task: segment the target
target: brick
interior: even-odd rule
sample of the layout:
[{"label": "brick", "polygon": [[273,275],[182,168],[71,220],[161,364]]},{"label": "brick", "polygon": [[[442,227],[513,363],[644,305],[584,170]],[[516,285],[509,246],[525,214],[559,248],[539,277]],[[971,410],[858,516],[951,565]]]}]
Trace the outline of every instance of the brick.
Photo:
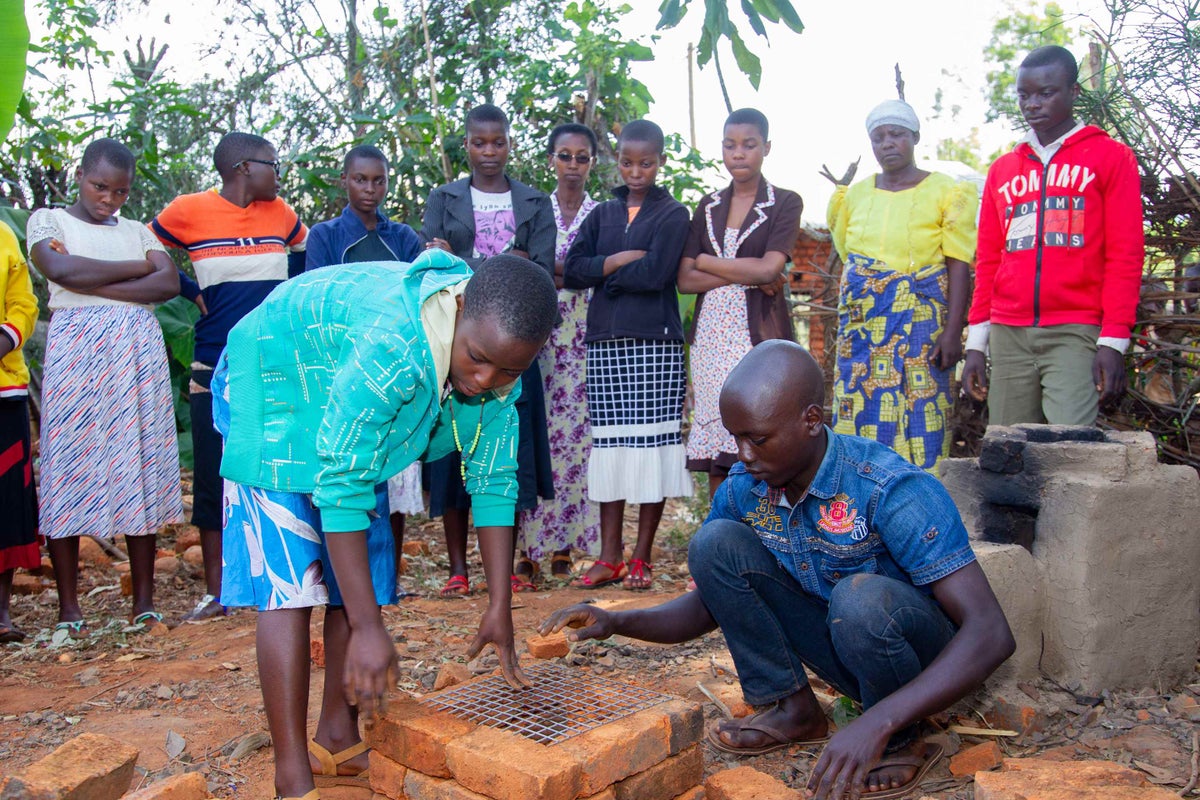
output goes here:
[{"label": "brick", "polygon": [[668,702],[654,708],[666,711],[669,734],[668,749],[669,755],[675,755],[687,748],[700,742],[704,735],[704,718],[701,706],[682,700]]},{"label": "brick", "polygon": [[197,546],[201,544],[201,539],[198,529],[192,526],[188,526],[180,531],[175,540],[173,549],[176,554],[182,554],[193,546]]},{"label": "brick", "polygon": [[409,768],[435,777],[448,778],[452,775],[446,761],[446,747],[449,742],[472,733],[477,728],[475,724],[444,712],[433,711],[412,701],[392,703],[368,734],[368,744],[388,757]]},{"label": "brick", "polygon": [[155,574],[167,575],[171,575],[178,572],[180,563],[178,558],[172,555],[156,558],[154,566]]},{"label": "brick", "polygon": [[324,668],[326,663],[325,658],[325,649],[323,639],[310,638],[310,662],[313,667],[320,668]]},{"label": "brick", "polygon": [[661,763],[671,755],[670,748],[671,731],[668,716],[659,705],[630,716],[616,720],[559,743],[553,748],[569,755],[581,768],[580,792],[585,796],[599,792],[607,786]]},{"label": "brick", "polygon": [[704,757],[702,747],[697,744],[690,748],[649,769],[632,776],[614,785],[617,800],[670,800],[702,782],[704,777]]},{"label": "brick", "polygon": [[440,668],[436,677],[433,689],[437,691],[460,684],[472,679],[474,675],[466,665],[458,662],[445,662]]},{"label": "brick", "polygon": [[967,777],[983,771],[991,770],[1001,765],[1004,755],[998,743],[993,740],[985,743],[976,745],[963,750],[951,758],[949,767],[951,774],[957,777]]},{"label": "brick", "polygon": [[705,800],[802,800],[801,792],[790,788],[786,784],[774,777],[747,766],[719,771],[704,781]]},{"label": "brick", "polygon": [[1016,730],[1024,736],[1034,732],[1043,731],[1047,719],[1035,709],[1029,706],[1018,706],[1002,699],[998,699],[992,709],[984,715],[985,720],[994,728]]},{"label": "brick", "polygon": [[440,779],[410,769],[406,776],[404,788],[408,800],[490,800],[490,798],[479,794],[464,787],[452,780]]},{"label": "brick", "polygon": [[425,541],[421,540],[408,540],[403,543],[402,548],[402,554],[409,556],[429,556],[431,553],[430,545]]},{"label": "brick", "polygon": [[15,595],[34,595],[39,594],[44,591],[47,587],[43,582],[42,578],[36,575],[17,573],[12,576],[11,592]]},{"label": "brick", "polygon": [[131,783],[139,750],[116,739],[98,734],[85,733],[67,742],[45,757],[26,768],[18,777],[29,786],[50,792],[59,800],[115,800],[127,791]]},{"label": "brick", "polygon": [[122,572],[119,577],[121,594],[125,597],[131,597],[133,592],[132,577],[130,572]]},{"label": "brick", "polygon": [[368,776],[371,788],[378,795],[382,795],[393,800],[406,800],[405,781],[408,770],[404,766],[372,749],[368,754],[369,764]]},{"label": "brick", "polygon": [[112,560],[96,541],[87,536],[79,536],[79,562],[85,565],[95,567],[105,567],[111,564]]},{"label": "brick", "polygon": [[703,786],[695,786],[679,795],[672,800],[705,800],[705,791]]},{"label": "brick", "polygon": [[1074,800],[1085,797],[1089,800],[1169,800],[1177,796],[1168,790],[1150,785],[1140,773],[1112,762],[1102,761],[1047,761],[1039,759],[1010,759],[1004,759],[1003,771],[980,773],[975,777],[974,800]]},{"label": "brick", "polygon": [[200,545],[194,545],[185,550],[180,556],[183,562],[189,566],[195,568],[202,568],[204,563],[203,552]]},{"label": "brick", "polygon": [[135,792],[125,795],[124,800],[206,800],[212,797],[208,789],[207,781],[202,773],[193,771],[176,774],[150,784]]},{"label": "brick", "polygon": [[446,764],[456,781],[468,788],[499,800],[557,800],[576,797],[580,792],[582,770],[571,756],[557,747],[548,747],[516,734],[480,725],[472,733],[452,739],[445,747]]},{"label": "brick", "polygon": [[560,631],[547,636],[535,635],[526,638],[526,643],[530,655],[539,659],[548,659],[567,655],[571,650],[564,631]]},{"label": "brick", "polygon": [[616,800],[616,795],[614,790],[612,787],[608,787],[597,794],[591,795],[582,800]]}]

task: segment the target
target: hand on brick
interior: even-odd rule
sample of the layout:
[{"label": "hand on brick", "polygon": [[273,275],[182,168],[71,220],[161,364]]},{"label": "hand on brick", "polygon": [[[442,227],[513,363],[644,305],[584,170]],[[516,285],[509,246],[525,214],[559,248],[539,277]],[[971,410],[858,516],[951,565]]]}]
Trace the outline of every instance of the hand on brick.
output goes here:
[{"label": "hand on brick", "polygon": [[613,623],[611,615],[607,612],[592,605],[579,604],[554,612],[538,629],[543,636],[560,631],[566,626],[574,629],[567,633],[567,639],[573,642],[588,639],[604,640],[613,635]]},{"label": "hand on brick", "polygon": [[489,605],[488,610],[483,615],[478,632],[467,653],[467,659],[475,659],[489,643],[494,648],[499,658],[501,670],[508,684],[515,689],[529,688],[533,684],[519,666],[514,640],[511,610],[508,605]]},{"label": "hand on brick", "polygon": [[395,685],[398,657],[391,638],[380,619],[378,624],[368,625],[361,628],[352,628],[347,642],[344,681],[343,685],[347,702],[357,707],[360,716],[367,728],[371,728],[377,718],[385,710],[388,690]]}]

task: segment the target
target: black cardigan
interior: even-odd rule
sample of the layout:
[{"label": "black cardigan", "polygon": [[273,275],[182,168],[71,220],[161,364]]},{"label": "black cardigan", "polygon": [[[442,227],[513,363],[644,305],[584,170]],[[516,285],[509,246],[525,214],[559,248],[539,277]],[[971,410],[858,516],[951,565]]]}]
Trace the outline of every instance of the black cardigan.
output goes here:
[{"label": "black cardigan", "polygon": [[[686,208],[658,185],[650,189],[634,221],[628,222],[628,187],[620,186],[613,190],[615,198],[599,205],[588,215],[566,257],[564,268],[564,285],[573,289],[596,288],[588,308],[586,341],[591,342],[627,337],[652,340],[683,341],[683,332],[675,286],[679,262],[689,231],[689,215]],[[620,268],[606,278],[603,273],[603,264],[607,256],[624,250],[646,250],[645,256]]]}]

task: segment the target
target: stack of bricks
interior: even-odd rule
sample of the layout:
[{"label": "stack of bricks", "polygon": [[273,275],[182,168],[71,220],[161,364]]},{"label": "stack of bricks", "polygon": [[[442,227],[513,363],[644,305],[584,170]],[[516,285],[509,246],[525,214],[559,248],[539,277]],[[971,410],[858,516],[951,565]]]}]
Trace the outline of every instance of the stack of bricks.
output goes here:
[{"label": "stack of bricks", "polygon": [[453,713],[428,707],[442,693],[434,693],[420,702],[408,700],[390,705],[386,714],[370,731],[370,777],[376,800],[574,800],[701,800],[703,796],[704,759],[700,740],[703,733],[703,717],[699,706],[674,698],[550,744],[542,744],[512,730],[477,724]]}]

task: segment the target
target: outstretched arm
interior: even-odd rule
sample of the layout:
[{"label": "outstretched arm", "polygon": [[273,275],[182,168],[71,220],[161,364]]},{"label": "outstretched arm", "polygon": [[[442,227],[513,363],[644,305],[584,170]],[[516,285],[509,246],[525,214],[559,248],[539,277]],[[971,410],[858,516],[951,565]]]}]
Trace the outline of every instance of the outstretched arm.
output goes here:
[{"label": "outstretched arm", "polygon": [[879,761],[890,736],[916,721],[946,708],[977,687],[1015,651],[1015,643],[1004,615],[979,564],[972,562],[931,585],[934,595],[958,630],[946,647],[925,670],[903,687],[874,705],[861,716],[837,732],[826,746],[811,774],[808,786],[818,800],[841,798],[849,791],[860,790],[870,771]]},{"label": "outstretched arm", "polygon": [[580,604],[556,611],[539,627],[539,632],[545,635],[569,627],[573,629],[566,635],[572,642],[587,639],[604,639],[616,634],[655,643],[674,644],[692,640],[716,629],[717,625],[697,592],[691,592],[665,603],[650,608],[615,612],[608,612],[591,605]]},{"label": "outstretched arm", "polygon": [[478,539],[482,553],[484,570],[488,588],[489,605],[482,617],[478,632],[467,653],[468,659],[474,659],[489,643],[496,649],[503,675],[511,687],[518,689],[533,685],[519,666],[514,641],[511,607],[511,576],[514,528],[510,526],[484,526],[477,529]]}]

